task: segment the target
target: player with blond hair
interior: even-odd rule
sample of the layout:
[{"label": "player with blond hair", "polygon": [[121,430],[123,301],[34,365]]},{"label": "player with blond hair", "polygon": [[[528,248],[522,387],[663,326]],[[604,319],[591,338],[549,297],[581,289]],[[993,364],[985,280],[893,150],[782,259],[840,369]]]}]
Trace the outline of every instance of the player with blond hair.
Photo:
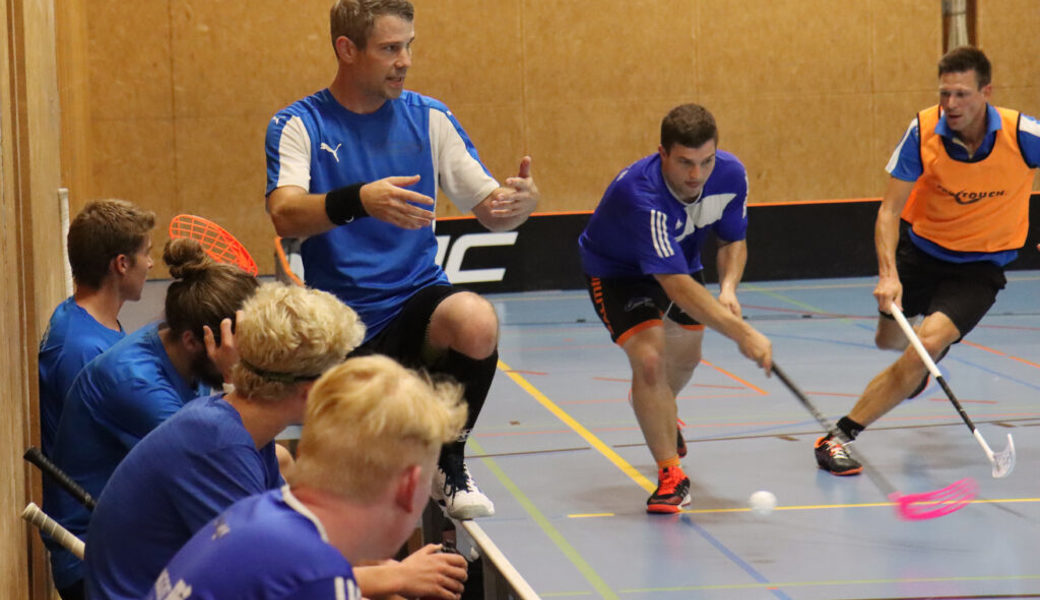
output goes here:
[{"label": "player with blond hair", "polygon": [[[159,600],[190,598],[196,600],[362,598],[352,565],[393,556],[412,532],[429,496],[431,480],[441,446],[457,437],[466,420],[466,406],[461,400],[461,391],[455,384],[435,384],[382,355],[353,358],[330,370],[315,383],[309,397],[297,459],[288,475],[289,485],[239,501],[193,536],[161,573],[147,598]],[[457,598],[462,586],[456,581],[453,587],[433,595],[440,598]]]}]

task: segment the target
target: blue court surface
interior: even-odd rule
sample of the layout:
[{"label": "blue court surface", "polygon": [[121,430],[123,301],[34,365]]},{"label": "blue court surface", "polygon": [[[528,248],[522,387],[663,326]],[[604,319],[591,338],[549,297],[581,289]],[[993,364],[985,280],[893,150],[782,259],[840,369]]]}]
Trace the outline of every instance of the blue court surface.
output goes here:
[{"label": "blue court surface", "polygon": [[[902,493],[929,492],[968,477],[978,482],[979,496],[961,511],[929,521],[903,521],[867,476],[839,478],[816,469],[812,448],[821,428],[776,377],[766,378],[730,341],[711,331],[705,335],[704,361],[677,402],[690,452],[682,463],[693,483],[693,505],[679,515],[646,515],[643,505],[656,483],[656,470],[626,399],[630,374],[624,354],[610,342],[584,291],[542,292],[489,296],[501,317],[500,370],[467,451],[475,481],[496,501],[497,515],[478,522],[542,598],[866,599],[883,598],[1040,598],[1040,272],[1021,271],[1008,273],[1009,285],[984,321],[940,363],[944,376],[993,450],[1002,450],[1013,433],[1019,464],[1007,479],[994,479],[984,453],[934,380],[920,397],[907,401],[861,435],[856,448]],[[775,360],[832,421],[847,413],[868,381],[898,356],[874,348],[873,334],[877,317],[872,278],[743,283],[739,294],[747,319],[773,341]],[[767,489],[778,496],[779,509],[762,518],[746,508],[749,495]]]}]

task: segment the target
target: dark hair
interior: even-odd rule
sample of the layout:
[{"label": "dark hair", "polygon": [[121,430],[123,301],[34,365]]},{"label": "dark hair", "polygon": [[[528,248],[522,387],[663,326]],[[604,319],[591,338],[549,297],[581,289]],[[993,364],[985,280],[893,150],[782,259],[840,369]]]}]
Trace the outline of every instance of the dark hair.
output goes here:
[{"label": "dark hair", "polygon": [[991,82],[991,64],[985,54],[977,48],[969,46],[961,46],[947,52],[940,60],[938,64],[938,73],[939,77],[947,73],[961,73],[974,70],[979,90]]},{"label": "dark hair", "polygon": [[208,258],[197,241],[190,239],[170,239],[164,249],[163,258],[174,280],[167,289],[165,301],[165,322],[176,336],[186,331],[191,331],[199,341],[203,341],[203,326],[208,324],[218,342],[220,338],[220,322],[225,318],[231,318],[234,322],[235,313],[254,292],[259,285],[257,279],[234,265],[219,263]]},{"label": "dark hair", "polygon": [[67,238],[69,261],[75,283],[98,289],[107,275],[112,260],[121,255],[129,256],[132,264],[136,259],[135,254],[144,247],[155,222],[154,212],[143,210],[128,201],[115,199],[106,199],[89,203],[70,223]]},{"label": "dark hair", "polygon": [[330,10],[330,27],[331,39],[334,50],[336,41],[339,37],[344,36],[351,40],[358,49],[364,49],[376,18],[385,15],[397,16],[407,21],[414,21],[414,6],[407,0],[336,0]]},{"label": "dark hair", "polygon": [[662,121],[660,143],[665,152],[669,152],[674,144],[679,144],[691,148],[698,148],[710,140],[714,140],[717,146],[718,140],[718,132],[714,118],[710,112],[702,106],[690,103],[678,106],[672,109]]}]

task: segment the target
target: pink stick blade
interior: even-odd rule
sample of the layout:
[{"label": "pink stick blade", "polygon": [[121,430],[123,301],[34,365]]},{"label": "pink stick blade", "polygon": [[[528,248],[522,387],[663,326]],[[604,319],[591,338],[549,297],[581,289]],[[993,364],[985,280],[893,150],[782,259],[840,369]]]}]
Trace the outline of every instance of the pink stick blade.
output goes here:
[{"label": "pink stick blade", "polygon": [[894,493],[890,495],[890,500],[895,503],[896,510],[900,517],[906,520],[924,520],[936,518],[952,513],[962,508],[970,502],[977,494],[977,483],[972,478],[965,478],[946,487],[930,492],[907,494]]}]

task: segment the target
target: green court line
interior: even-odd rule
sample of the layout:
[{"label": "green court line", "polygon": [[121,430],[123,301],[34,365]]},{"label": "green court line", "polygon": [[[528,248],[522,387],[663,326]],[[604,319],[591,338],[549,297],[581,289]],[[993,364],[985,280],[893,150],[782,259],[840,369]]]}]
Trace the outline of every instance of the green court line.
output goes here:
[{"label": "green court line", "polygon": [[[618,600],[618,596],[579,553],[550,522],[548,519],[505,473],[494,459],[485,457],[480,459],[539,526],[601,596],[608,600]],[[482,454],[486,453],[480,444],[471,436],[468,441],[476,452]],[[545,597],[549,594],[539,594]]]},{"label": "green court line", "polygon": [[[794,298],[752,285],[744,285],[744,290],[759,293],[806,310],[815,313],[827,313],[829,312],[820,307],[796,300]],[[836,320],[846,323],[852,323],[856,320],[845,317],[841,317]]]}]

